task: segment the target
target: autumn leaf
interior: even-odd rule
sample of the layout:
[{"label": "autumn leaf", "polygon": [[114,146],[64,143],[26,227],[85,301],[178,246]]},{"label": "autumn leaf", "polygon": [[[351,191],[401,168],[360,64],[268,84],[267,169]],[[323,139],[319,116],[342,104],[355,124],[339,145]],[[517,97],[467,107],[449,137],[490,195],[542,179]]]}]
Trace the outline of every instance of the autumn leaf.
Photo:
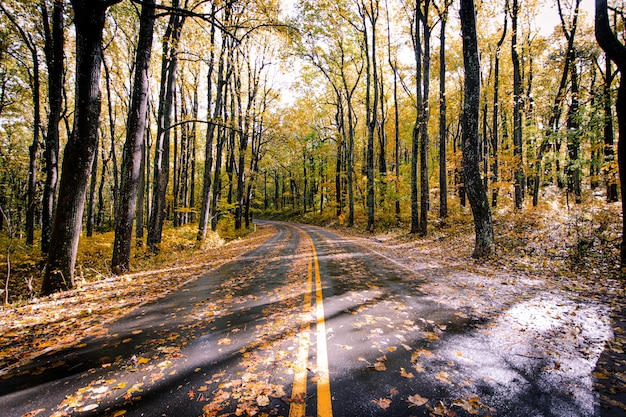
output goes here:
[{"label": "autumn leaf", "polygon": [[472,397],[465,399],[458,399],[453,401],[453,405],[461,408],[466,411],[471,415],[475,415],[479,414],[481,408],[486,408],[486,406],[482,403],[478,397]]},{"label": "autumn leaf", "polygon": [[421,406],[427,403],[429,399],[420,396],[419,394],[414,394],[416,395],[410,396],[408,397],[407,401],[411,404],[410,407],[415,406]]},{"label": "autumn leaf", "polygon": [[390,405],[391,403],[391,399],[386,398],[382,398],[377,400],[372,400],[372,402],[376,404],[383,409],[387,409]]},{"label": "autumn leaf", "polygon": [[269,405],[270,404],[270,400],[268,396],[269,395],[259,395],[256,399],[257,404],[261,407],[264,407]]},{"label": "autumn leaf", "polygon": [[231,343],[231,339],[227,337],[223,338],[218,341],[218,345],[230,345]]},{"label": "autumn leaf", "polygon": [[387,370],[386,365],[382,362],[377,362],[374,364],[374,368],[378,371],[385,371]]},{"label": "autumn leaf", "polygon": [[437,380],[450,384],[452,383],[450,379],[449,378],[447,373],[443,371],[440,371],[435,377]]},{"label": "autumn leaf", "polygon": [[432,411],[433,416],[434,415],[446,417],[454,417],[456,416],[456,412],[447,408],[444,404],[440,401],[435,407]]},{"label": "autumn leaf", "polygon": [[404,369],[406,368],[401,368],[400,373],[401,376],[409,379],[414,377],[413,373],[408,372]]},{"label": "autumn leaf", "polygon": [[137,360],[137,364],[143,364],[148,363],[150,359],[149,358],[141,357]]},{"label": "autumn leaf", "polygon": [[121,382],[119,383],[113,387],[111,388],[114,390],[118,389],[122,389],[126,388],[126,382]]}]

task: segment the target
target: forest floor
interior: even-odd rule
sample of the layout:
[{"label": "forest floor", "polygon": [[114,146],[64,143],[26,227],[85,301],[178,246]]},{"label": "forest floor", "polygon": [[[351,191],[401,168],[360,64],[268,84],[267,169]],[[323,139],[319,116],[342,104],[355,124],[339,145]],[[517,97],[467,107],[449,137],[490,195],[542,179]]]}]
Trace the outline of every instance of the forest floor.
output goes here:
[{"label": "forest floor", "polygon": [[[520,212],[505,208],[494,213],[498,256],[483,262],[471,259],[474,239],[469,208],[436,224],[425,238],[408,235],[406,228],[370,233],[333,224],[328,225],[347,238],[376,252],[413,271],[443,269],[449,272],[441,275],[429,290],[433,300],[457,308],[468,308],[475,317],[512,321],[527,337],[532,337],[538,350],[559,350],[563,355],[562,361],[553,363],[554,370],[568,366],[567,350],[583,350],[598,360],[593,374],[603,409],[612,410],[608,415],[626,415],[626,311],[623,306],[624,285],[617,268],[620,238],[620,208],[618,204],[609,205],[594,199],[579,207],[563,203],[543,206],[537,209],[527,208]],[[206,270],[228,261],[258,246],[272,235],[272,228],[261,227],[246,238],[226,242],[213,238],[205,248],[194,248],[182,238],[177,244],[180,250],[165,254],[157,262],[138,253],[136,260],[139,271],[118,278],[107,274],[105,268],[88,264],[88,259],[108,257],[106,243],[83,240],[83,262],[75,290],[43,298],[29,296],[38,285],[37,274],[22,272],[37,269],[27,255],[14,254],[14,273],[8,289],[14,294],[22,294],[19,301],[0,307],[0,377],[39,356],[58,349],[79,346],[85,338],[105,332],[107,325],[141,305],[161,297],[203,274]],[[562,324],[557,328],[574,329],[557,334],[538,331],[545,321]],[[531,316],[510,315],[516,306],[524,306]],[[599,334],[589,334],[589,321]],[[581,309],[577,301],[593,308]],[[593,342],[602,341],[601,349]],[[495,327],[486,331],[498,333]],[[0,267],[6,269],[6,261]]]}]

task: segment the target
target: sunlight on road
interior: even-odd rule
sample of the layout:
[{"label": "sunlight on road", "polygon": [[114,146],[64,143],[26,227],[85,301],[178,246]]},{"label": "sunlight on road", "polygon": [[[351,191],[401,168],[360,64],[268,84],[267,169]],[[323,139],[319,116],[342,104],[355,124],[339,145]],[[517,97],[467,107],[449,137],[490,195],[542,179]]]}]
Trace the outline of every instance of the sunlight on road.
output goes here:
[{"label": "sunlight on road", "polygon": [[[612,339],[613,333],[607,308],[598,304],[576,302],[556,294],[544,293],[532,299],[515,305],[492,323],[475,333],[456,336],[447,341],[439,353],[442,357],[456,360],[459,374],[464,374],[485,392],[492,392],[493,400],[489,402],[500,410],[506,409],[507,404],[522,403],[525,397],[531,398],[540,392],[553,392],[554,395],[537,400],[547,402],[541,407],[547,407],[556,415],[580,416],[593,415],[596,399],[594,394],[592,373],[607,341]],[[522,404],[529,412],[533,409],[531,404]]]}]

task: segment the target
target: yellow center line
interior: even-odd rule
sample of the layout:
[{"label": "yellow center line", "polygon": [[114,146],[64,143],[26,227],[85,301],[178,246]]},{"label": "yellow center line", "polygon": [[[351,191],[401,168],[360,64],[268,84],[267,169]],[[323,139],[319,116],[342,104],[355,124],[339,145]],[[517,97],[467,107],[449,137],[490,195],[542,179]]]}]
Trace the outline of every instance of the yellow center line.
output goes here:
[{"label": "yellow center line", "polygon": [[318,417],[332,417],[332,409],[329,374],[325,324],[325,318],[323,302],[321,278],[319,268],[319,264],[314,242],[312,248],[315,273],[316,297],[316,301],[317,323],[316,327],[317,331],[317,364],[318,370],[317,397],[317,413]]},{"label": "yellow center line", "polygon": [[325,324],[321,279],[317,254],[313,240],[311,238],[312,254],[308,264],[308,271],[306,288],[304,296],[304,311],[300,328],[300,339],[297,356],[297,360],[294,370],[294,376],[289,417],[305,417],[308,368],[308,357],[310,346],[311,319],[313,290],[315,284],[315,300],[317,360],[317,417],[332,417],[332,406],[331,399]]},{"label": "yellow center line", "polygon": [[295,367],[290,409],[289,412],[289,417],[304,417],[305,415],[308,363],[308,355],[310,344],[310,314],[312,298],[312,288],[313,284],[312,275],[312,262],[308,263],[308,275],[304,299],[304,311],[299,334],[300,340]]}]

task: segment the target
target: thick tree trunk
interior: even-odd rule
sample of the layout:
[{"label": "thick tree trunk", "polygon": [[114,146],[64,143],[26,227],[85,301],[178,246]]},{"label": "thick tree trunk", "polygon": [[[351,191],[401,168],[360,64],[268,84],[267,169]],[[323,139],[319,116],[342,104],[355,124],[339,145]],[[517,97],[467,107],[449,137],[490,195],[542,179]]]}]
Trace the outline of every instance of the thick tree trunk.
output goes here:
[{"label": "thick tree trunk", "polygon": [[[212,110],[212,116],[207,127],[205,142],[205,155],[201,209],[199,221],[197,240],[201,242],[205,240],[209,222],[211,198],[212,180],[212,172],[214,160],[214,142],[217,125],[216,123],[219,119],[222,106],[222,92],[225,84],[223,75],[224,69],[224,51],[223,47],[219,58],[218,71],[218,80],[216,88],[216,96],[213,104],[212,89],[213,91],[213,76],[215,60],[214,48],[215,42],[215,25],[212,25],[210,39],[211,46],[209,57],[209,67],[207,77],[207,109]],[[215,6],[213,3],[212,10],[212,16],[215,16]]]},{"label": "thick tree trunk", "polygon": [[74,270],[82,222],[87,187],[95,152],[98,147],[98,125],[100,113],[99,88],[102,55],[101,50],[102,33],[104,27],[106,11],[113,1],[72,0],[75,14],[76,44],[76,96],[73,132],[64,150],[63,166],[58,201],[51,238],[49,255],[41,292],[47,294],[74,287]]},{"label": "thick tree trunk", "polygon": [[56,202],[55,198],[58,179],[59,141],[59,127],[62,111],[64,60],[63,6],[63,1],[55,0],[53,6],[51,28],[48,22],[46,6],[42,4],[42,12],[44,16],[45,54],[48,71],[48,100],[49,108],[45,141],[45,149],[44,154],[46,179],[44,185],[42,201],[41,228],[42,226],[41,249],[44,254],[48,252],[52,229],[53,216]]},{"label": "thick tree trunk", "polygon": [[416,116],[412,134],[411,157],[411,233],[416,234],[420,232],[419,197],[418,176],[418,172],[420,128],[420,123],[422,115],[423,100],[422,95],[422,50],[420,30],[421,24],[421,19],[420,2],[416,1],[414,8],[414,26],[412,29],[412,38],[416,67]]},{"label": "thick tree trunk", "polygon": [[144,138],[146,128],[149,86],[149,72],[155,17],[155,0],[145,0],[142,6],[136,56],[135,72],[132,95],[127,124],[127,134],[124,146],[121,177],[121,184],[115,219],[115,235],[113,253],[111,266],[114,273],[122,273],[129,270],[132,238],[132,228],[136,209],[137,195],[142,174],[142,166]]},{"label": "thick tree trunk", "polygon": [[465,84],[464,107],[462,119],[463,141],[462,148],[464,157],[462,162],[466,189],[473,215],[476,235],[475,248],[472,256],[479,258],[493,255],[495,251],[493,228],[490,208],[479,167],[479,159],[480,159],[478,138],[479,126],[478,128],[480,96],[480,68],[477,41],[475,8],[473,0],[461,0],[460,13],[463,42],[463,50],[465,74]]},{"label": "thick tree trunk", "polygon": [[[159,96],[158,127],[154,163],[154,189],[151,213],[148,230],[147,244],[153,251],[157,250],[162,238],[162,231],[166,216],[166,197],[170,171],[170,129],[172,113],[172,108],[175,98],[175,85],[177,69],[177,60],[178,42],[184,22],[184,17],[172,15],[162,42],[163,49],[160,92]],[[178,7],[179,1],[173,1],[173,7]]]},{"label": "thick tree trunk", "polygon": [[626,74],[626,47],[619,40],[611,28],[609,22],[607,0],[596,0],[595,31],[596,38],[599,44],[606,54],[608,58],[615,62],[620,72],[620,81],[616,103],[616,109],[618,124],[618,159],[620,182],[620,189],[622,201],[622,238],[620,256],[620,264],[623,272],[626,268],[626,202],[625,198],[626,194]]}]

